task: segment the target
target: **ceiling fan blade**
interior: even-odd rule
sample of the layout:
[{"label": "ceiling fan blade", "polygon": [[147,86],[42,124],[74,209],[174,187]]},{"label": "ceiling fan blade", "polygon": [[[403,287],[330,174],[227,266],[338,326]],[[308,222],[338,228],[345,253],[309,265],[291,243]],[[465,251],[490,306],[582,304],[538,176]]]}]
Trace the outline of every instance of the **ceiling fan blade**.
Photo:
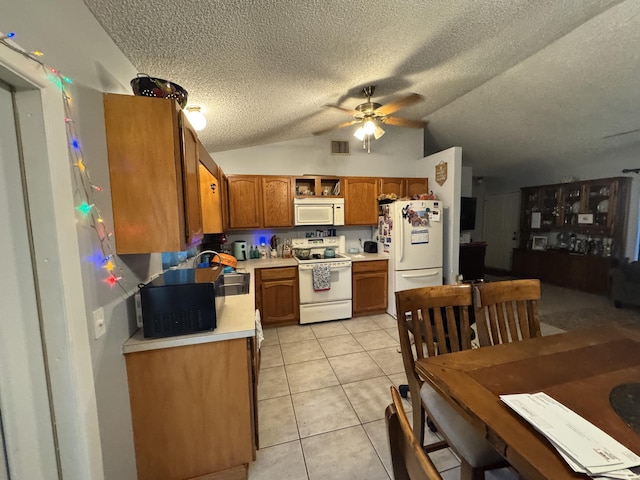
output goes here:
[{"label": "ceiling fan blade", "polygon": [[321,135],[333,130],[349,126],[361,122],[361,120],[354,119],[325,129],[319,131],[313,132],[313,135]]},{"label": "ceiling fan blade", "polygon": [[352,115],[355,115],[360,113],[359,111],[347,108],[342,107],[337,105],[327,104],[324,106],[334,108],[348,113]]},{"label": "ceiling fan blade", "polygon": [[427,126],[428,122],[419,120],[414,120],[402,118],[394,117],[388,117],[382,121],[388,125],[400,126],[400,127],[423,128]]},{"label": "ceiling fan blade", "polygon": [[374,112],[377,115],[389,115],[403,108],[418,102],[424,98],[421,95],[414,93],[405,97],[377,108]]}]

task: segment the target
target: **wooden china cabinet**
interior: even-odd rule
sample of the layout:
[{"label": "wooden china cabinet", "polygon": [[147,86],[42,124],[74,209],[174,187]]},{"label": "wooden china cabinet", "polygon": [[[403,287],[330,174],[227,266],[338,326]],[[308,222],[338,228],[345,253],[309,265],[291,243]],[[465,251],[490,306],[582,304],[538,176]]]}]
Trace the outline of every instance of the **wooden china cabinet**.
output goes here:
[{"label": "wooden china cabinet", "polygon": [[521,193],[520,240],[519,248],[514,249],[512,271],[518,276],[539,278],[550,283],[595,293],[607,293],[609,288],[608,273],[612,258],[621,257],[626,235],[631,178],[627,177],[608,178],[522,188]]}]

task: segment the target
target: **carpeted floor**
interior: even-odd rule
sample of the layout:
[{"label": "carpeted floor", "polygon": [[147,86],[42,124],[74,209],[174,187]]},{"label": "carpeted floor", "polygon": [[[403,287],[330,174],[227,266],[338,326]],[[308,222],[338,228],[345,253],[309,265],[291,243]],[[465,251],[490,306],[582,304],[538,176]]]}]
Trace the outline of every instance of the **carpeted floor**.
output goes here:
[{"label": "carpeted floor", "polygon": [[[614,307],[613,302],[605,296],[578,291],[543,283],[541,287],[541,299],[539,303],[540,322],[566,331],[599,326],[609,324],[634,325],[640,328],[640,308],[631,306],[625,306],[619,309]],[[485,281],[499,281],[513,279],[513,277],[503,277],[486,275]]]},{"label": "carpeted floor", "polygon": [[[564,330],[572,330],[593,327],[615,323],[621,325],[634,325],[640,327],[640,310],[635,308],[627,308],[617,309],[612,306],[608,308],[582,308],[574,310],[548,313],[540,315],[540,321]],[[544,296],[542,300],[544,303]]]}]

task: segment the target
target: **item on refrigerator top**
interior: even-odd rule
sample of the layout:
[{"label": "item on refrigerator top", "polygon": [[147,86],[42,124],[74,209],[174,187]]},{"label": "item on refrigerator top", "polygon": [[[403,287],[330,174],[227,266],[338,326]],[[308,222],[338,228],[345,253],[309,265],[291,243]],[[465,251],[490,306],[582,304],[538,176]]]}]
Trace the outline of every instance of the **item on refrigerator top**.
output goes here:
[{"label": "item on refrigerator top", "polygon": [[249,259],[247,241],[233,241],[233,255],[237,260],[242,261]]},{"label": "item on refrigerator top", "polygon": [[[442,202],[435,200],[399,200],[388,204],[379,204],[378,237],[378,251],[389,253],[389,264],[388,313],[396,317],[395,292],[410,289],[428,286],[443,285],[443,239]],[[456,279],[451,277],[452,283]]]}]

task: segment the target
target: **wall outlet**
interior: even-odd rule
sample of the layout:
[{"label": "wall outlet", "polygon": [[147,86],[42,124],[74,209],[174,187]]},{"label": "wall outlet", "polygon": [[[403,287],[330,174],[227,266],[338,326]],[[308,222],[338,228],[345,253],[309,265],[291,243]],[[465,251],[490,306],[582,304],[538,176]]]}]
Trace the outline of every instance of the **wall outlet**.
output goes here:
[{"label": "wall outlet", "polygon": [[100,338],[106,331],[106,327],[104,315],[104,309],[105,308],[101,307],[96,310],[93,313],[94,340]]}]

